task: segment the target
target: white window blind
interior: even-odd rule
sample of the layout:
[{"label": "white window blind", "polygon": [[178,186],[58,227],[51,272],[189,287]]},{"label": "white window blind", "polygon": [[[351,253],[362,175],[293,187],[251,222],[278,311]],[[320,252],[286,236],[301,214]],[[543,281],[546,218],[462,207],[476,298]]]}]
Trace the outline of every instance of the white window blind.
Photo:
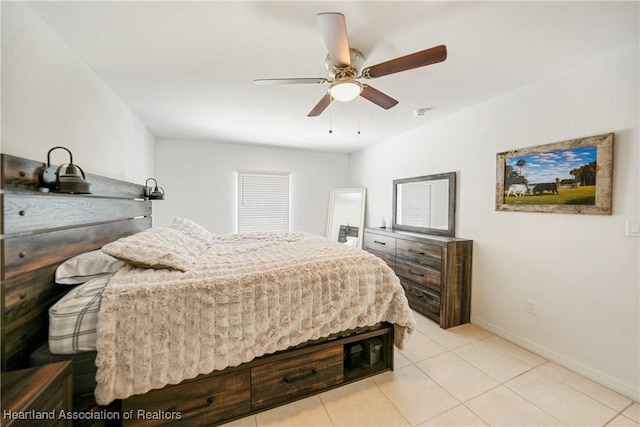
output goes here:
[{"label": "white window blind", "polygon": [[289,199],[290,177],[289,173],[265,172],[246,172],[238,171],[237,212],[238,233],[257,232],[289,232],[289,219],[290,203]]}]

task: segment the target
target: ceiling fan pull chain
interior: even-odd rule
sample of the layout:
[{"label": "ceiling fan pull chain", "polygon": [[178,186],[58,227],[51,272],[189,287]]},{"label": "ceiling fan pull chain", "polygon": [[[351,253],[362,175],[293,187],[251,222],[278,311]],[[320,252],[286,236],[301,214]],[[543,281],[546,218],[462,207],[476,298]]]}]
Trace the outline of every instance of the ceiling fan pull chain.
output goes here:
[{"label": "ceiling fan pull chain", "polygon": [[332,101],[333,99],[330,95],[329,110],[329,123],[330,121],[329,130],[329,134],[331,134],[333,133],[332,128]]},{"label": "ceiling fan pull chain", "polygon": [[360,135],[361,133],[361,101],[359,96],[357,100],[358,108],[358,127],[357,134]]}]

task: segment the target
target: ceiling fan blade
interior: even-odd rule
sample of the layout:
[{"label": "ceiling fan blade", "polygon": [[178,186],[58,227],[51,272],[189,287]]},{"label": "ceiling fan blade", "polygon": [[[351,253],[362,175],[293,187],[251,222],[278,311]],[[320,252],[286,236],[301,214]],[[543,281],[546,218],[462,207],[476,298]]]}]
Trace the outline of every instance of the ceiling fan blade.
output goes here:
[{"label": "ceiling fan blade", "polygon": [[343,14],[339,13],[321,13],[317,15],[317,19],[320,26],[321,32],[329,54],[332,65],[339,67],[343,67],[351,65],[349,46],[345,18]]},{"label": "ceiling fan blade", "polygon": [[253,84],[260,85],[271,85],[304,84],[319,84],[328,82],[328,80],[324,78],[281,78],[277,79],[255,79]]},{"label": "ceiling fan blade", "polygon": [[444,61],[447,56],[446,46],[442,45],[411,54],[391,60],[366,68],[362,72],[362,76],[369,79],[409,70],[425,66]]},{"label": "ceiling fan blade", "polygon": [[319,116],[329,105],[332,101],[332,98],[328,92],[327,92],[310,112],[309,111],[308,117],[312,117]]},{"label": "ceiling fan blade", "polygon": [[362,92],[359,95],[384,109],[388,109],[398,104],[398,101],[372,87],[368,85],[364,84]]}]

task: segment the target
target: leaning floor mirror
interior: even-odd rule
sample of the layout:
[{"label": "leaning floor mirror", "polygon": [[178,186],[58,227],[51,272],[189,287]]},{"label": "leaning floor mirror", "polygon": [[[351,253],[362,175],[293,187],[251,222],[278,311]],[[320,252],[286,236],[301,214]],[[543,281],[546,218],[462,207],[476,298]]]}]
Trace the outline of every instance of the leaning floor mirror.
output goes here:
[{"label": "leaning floor mirror", "polygon": [[330,240],[358,247],[362,247],[365,210],[366,188],[335,188],[330,190],[329,208],[327,224],[326,237]]}]

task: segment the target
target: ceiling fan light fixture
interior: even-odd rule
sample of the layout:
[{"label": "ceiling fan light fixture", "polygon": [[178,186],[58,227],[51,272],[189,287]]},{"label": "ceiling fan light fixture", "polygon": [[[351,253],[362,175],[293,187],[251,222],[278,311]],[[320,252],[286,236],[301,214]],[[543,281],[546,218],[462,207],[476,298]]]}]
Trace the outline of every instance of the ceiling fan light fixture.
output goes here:
[{"label": "ceiling fan light fixture", "polygon": [[329,92],[332,98],[338,101],[345,102],[351,101],[358,97],[362,91],[363,87],[360,83],[352,79],[347,79],[334,82],[330,87]]}]

